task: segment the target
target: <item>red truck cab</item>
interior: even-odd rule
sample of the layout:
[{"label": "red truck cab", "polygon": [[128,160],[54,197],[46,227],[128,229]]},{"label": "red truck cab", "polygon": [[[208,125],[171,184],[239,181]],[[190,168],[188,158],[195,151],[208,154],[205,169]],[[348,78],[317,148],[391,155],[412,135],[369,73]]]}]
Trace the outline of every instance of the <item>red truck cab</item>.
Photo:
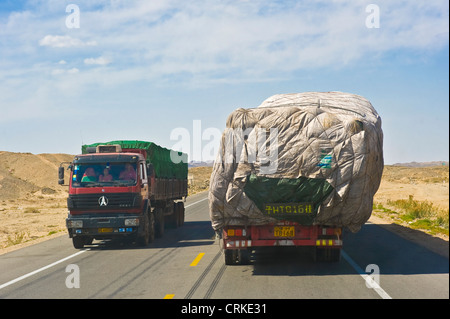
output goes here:
[{"label": "red truck cab", "polygon": [[[178,185],[180,181],[172,180],[166,181],[155,179],[153,165],[147,162],[147,154],[145,149],[122,149],[120,145],[100,145],[92,149],[88,149],[86,154],[76,155],[68,167],[70,171],[68,196],[67,200],[68,212],[66,223],[69,235],[75,248],[81,248],[92,243],[94,239],[108,239],[119,238],[137,242],[144,247],[156,237],[162,236],[164,228],[164,220],[167,215],[171,216],[177,226],[182,224],[184,213],[184,205],[172,201],[187,195],[187,191],[175,193],[171,191],[176,187],[171,187],[170,192],[166,189],[161,192],[161,185]],[[59,172],[59,184],[64,184],[64,168],[62,165]]]}]

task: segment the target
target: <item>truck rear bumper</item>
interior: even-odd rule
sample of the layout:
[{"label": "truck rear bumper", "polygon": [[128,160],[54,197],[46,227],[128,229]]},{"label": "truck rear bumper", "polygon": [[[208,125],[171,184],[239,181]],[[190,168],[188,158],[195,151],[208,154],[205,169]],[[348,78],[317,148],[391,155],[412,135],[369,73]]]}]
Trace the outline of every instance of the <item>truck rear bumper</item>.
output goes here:
[{"label": "truck rear bumper", "polygon": [[339,227],[309,226],[304,226],[290,222],[286,222],[281,225],[279,224],[258,226],[240,227],[229,226],[224,228],[222,236],[223,244],[223,249],[239,249],[255,247],[284,246],[311,246],[323,248],[342,248],[343,243],[341,235],[343,230]]},{"label": "truck rear bumper", "polygon": [[66,226],[68,230],[69,236],[71,238],[78,236],[89,236],[95,238],[109,238],[119,236],[125,236],[139,233],[143,227],[143,219],[142,215],[132,215],[128,214],[114,215],[103,215],[99,216],[95,214],[71,215],[66,219]]},{"label": "truck rear bumper", "polygon": [[261,240],[239,239],[233,240],[225,240],[225,245],[226,249],[238,249],[256,247],[281,246],[308,246],[325,247],[329,247],[342,248],[342,240],[336,239],[328,239],[306,240],[283,239],[273,240]]}]

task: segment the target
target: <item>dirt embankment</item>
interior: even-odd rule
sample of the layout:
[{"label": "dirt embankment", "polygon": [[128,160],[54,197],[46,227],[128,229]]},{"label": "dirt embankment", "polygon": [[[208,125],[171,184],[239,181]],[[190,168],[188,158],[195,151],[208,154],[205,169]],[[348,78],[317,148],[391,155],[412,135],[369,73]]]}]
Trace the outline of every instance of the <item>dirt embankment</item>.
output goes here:
[{"label": "dirt embankment", "polygon": [[71,160],[73,156],[65,154],[40,154],[0,152],[0,251],[19,247],[25,243],[30,243],[61,234],[63,230],[67,211],[65,207],[68,188],[58,185],[57,171],[60,163]]}]

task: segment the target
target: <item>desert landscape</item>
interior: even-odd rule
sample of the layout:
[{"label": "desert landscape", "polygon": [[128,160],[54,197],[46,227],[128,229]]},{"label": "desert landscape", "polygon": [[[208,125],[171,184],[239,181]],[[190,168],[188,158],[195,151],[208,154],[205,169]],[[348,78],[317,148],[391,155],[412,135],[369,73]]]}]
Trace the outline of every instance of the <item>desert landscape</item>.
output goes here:
[{"label": "desert landscape", "polygon": [[373,212],[372,216],[380,217],[397,224],[416,229],[422,229],[433,235],[448,239],[449,215],[449,170],[448,163],[443,163],[443,165],[425,166],[385,166],[380,187],[374,198]]},{"label": "desert landscape", "polygon": [[[67,187],[57,185],[57,169],[60,163],[71,161],[74,156],[66,154],[41,154],[0,152],[0,254],[22,247],[67,234],[65,228]],[[405,227],[417,229],[448,241],[449,199],[449,170],[448,163],[437,165],[421,167],[421,165],[387,165],[384,170],[382,182],[374,200],[374,208],[371,221],[377,223],[394,223]],[[189,171],[189,195],[208,190],[212,167],[191,167]]]}]

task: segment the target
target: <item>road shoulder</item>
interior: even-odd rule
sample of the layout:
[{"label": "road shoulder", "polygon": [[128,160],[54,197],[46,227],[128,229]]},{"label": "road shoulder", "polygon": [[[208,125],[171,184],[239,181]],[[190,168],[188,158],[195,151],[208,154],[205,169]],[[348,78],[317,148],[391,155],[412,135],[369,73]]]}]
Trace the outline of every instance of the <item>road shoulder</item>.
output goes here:
[{"label": "road shoulder", "polygon": [[447,258],[449,258],[449,240],[448,236],[435,236],[428,234],[424,231],[412,229],[401,225],[395,224],[389,221],[379,217],[372,215],[369,220],[369,222],[377,225],[404,238],[421,246],[431,251]]}]

